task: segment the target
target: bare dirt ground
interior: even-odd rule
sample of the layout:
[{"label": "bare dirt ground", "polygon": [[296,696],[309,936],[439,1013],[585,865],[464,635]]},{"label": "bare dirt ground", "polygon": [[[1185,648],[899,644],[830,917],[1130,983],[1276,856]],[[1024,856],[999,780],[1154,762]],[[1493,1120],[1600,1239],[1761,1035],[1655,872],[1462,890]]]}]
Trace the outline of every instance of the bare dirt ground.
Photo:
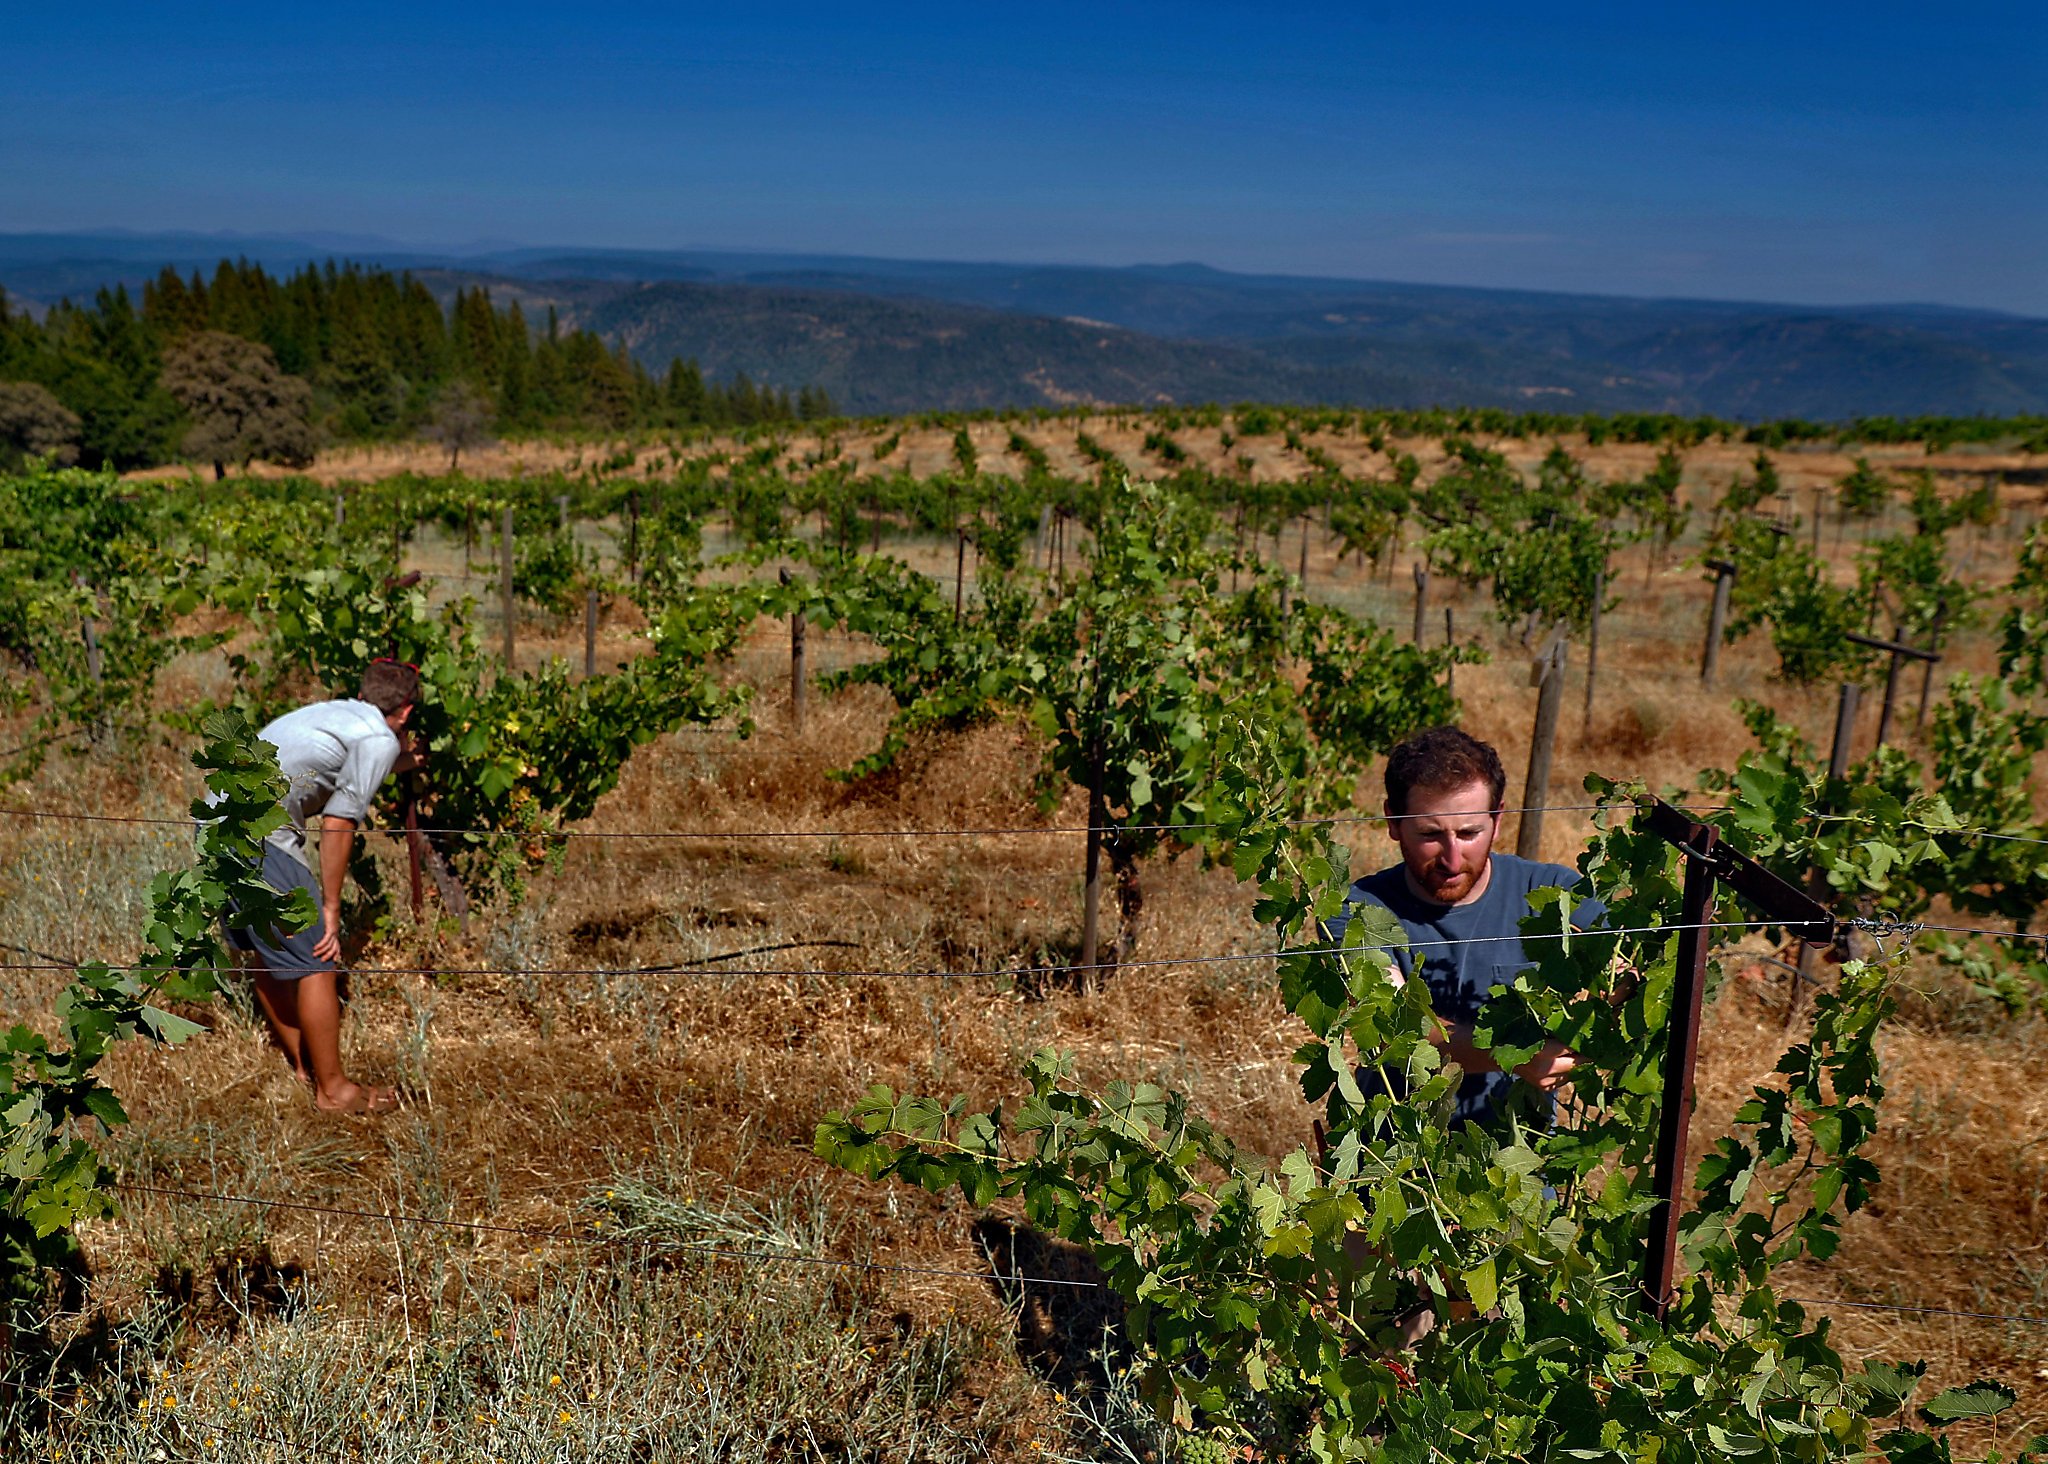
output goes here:
[{"label": "bare dirt ground", "polygon": [[[405,1109],[379,1122],[320,1117],[232,1004],[185,1049],[122,1048],[112,1076],[136,1121],[117,1143],[126,1171],[168,1188],[514,1228],[473,1231],[139,1193],[85,1235],[97,1304],[173,1317],[148,1384],[247,1418],[251,1387],[287,1388],[283,1359],[320,1338],[317,1367],[364,1378],[362,1428],[402,1442],[427,1361],[459,1354],[499,1379],[466,1457],[491,1457],[514,1425],[567,1430],[668,1389],[739,1439],[776,1408],[798,1354],[864,1400],[833,1405],[846,1452],[1018,1457],[1093,1449],[1072,1408],[1101,1309],[1040,1287],[1018,1295],[969,1276],[694,1257],[649,1270],[602,1249],[606,1191],[665,1196],[677,1235],[761,1256],[782,1243],[871,1264],[976,1273],[991,1264],[983,1218],[959,1200],[861,1184],[809,1155],[814,1122],[876,1081],[990,1101],[1015,1093],[1021,1058],[1042,1045],[1074,1049],[1087,1076],[1155,1076],[1189,1092],[1233,1136],[1277,1152],[1304,1139],[1308,1119],[1287,1060],[1296,1039],[1261,962],[1161,965],[1122,972],[1099,994],[1037,996],[1004,978],[849,974],[977,971],[1070,958],[1079,938],[1080,841],[1056,832],[875,837],[877,831],[1074,826],[1082,809],[1035,810],[1032,745],[1013,727],[925,745],[896,775],[854,786],[826,777],[874,745],[887,714],[876,696],[814,697],[806,736],[789,733],[785,644],[765,625],[732,669],[757,687],[755,736],[679,733],[641,750],[587,829],[706,837],[576,841],[520,903],[479,911],[465,936],[437,915],[400,913],[357,970],[346,1048],[355,1071],[402,1086]],[[2041,1081],[2043,1031],[1937,986],[1931,967],[1886,1046],[1888,1099],[1878,1202],[1849,1222],[1838,1260],[1796,1276],[1852,1357],[1927,1358],[1940,1385],[1994,1376],[2023,1395],[1994,1435],[2005,1448],[2048,1426],[2048,1327],[1852,1308],[1864,1301],[2038,1316],[2048,1312],[2048,1104]],[[1762,696],[1824,739],[1833,701],[1775,684],[1760,636],[1726,653],[1721,686],[1703,693],[1696,672],[1705,595],[1696,570],[1620,564],[1594,708],[1583,721],[1575,676],[1550,797],[1568,805],[1589,770],[1679,787],[1748,746],[1733,699]],[[133,951],[150,870],[186,857],[177,830],[0,819],[0,933],[17,947],[75,959]],[[1695,1153],[1784,1049],[1783,977],[1738,960],[1707,1020]],[[1191,854],[1149,866],[1144,961],[1247,954],[1262,948],[1243,890]],[[196,783],[181,748],[163,742],[54,763],[8,804],[107,813],[176,814]],[[1499,745],[1519,793],[1533,703],[1524,648],[1492,624],[1484,601],[1437,587],[1428,625],[1438,635],[1443,604],[1495,654],[1457,674],[1468,727]],[[624,1275],[646,1307],[700,1305],[648,1345],[626,1398],[561,1297]],[[1414,590],[1337,560],[1319,531],[1311,538],[1310,592],[1406,627]],[[477,472],[572,470],[604,452],[518,443],[472,459]],[[323,457],[315,475],[334,482],[436,465],[427,449]],[[939,1432],[913,1441],[862,1421],[898,1377]],[[63,973],[11,972],[3,1019],[46,1015]],[[1689,479],[1703,494],[1754,451],[1710,446],[1688,454]],[[1777,455],[1795,490],[1840,476],[1848,459],[1822,452]],[[1918,451],[1870,457],[1945,473],[2034,463]],[[522,626],[525,655],[580,657],[580,627]],[[721,962],[718,976],[631,972],[786,942],[828,942]],[[951,434],[906,432],[897,451],[924,472],[951,461]],[[1542,854],[1569,860],[1588,828],[1583,813],[1551,814]],[[190,662],[164,691],[171,703],[220,690],[220,666]],[[1103,421],[1085,430],[1148,472],[1140,431]],[[1641,472],[1650,449],[1595,449],[1596,471]],[[1022,429],[1071,471],[1071,427]],[[901,543],[914,564],[950,576],[948,545]],[[1355,868],[1385,863],[1384,835],[1358,825]],[[1990,669],[1981,631],[1942,670]],[[1275,437],[1257,443],[1255,474],[1291,470]],[[1007,427],[971,429],[985,460],[1007,453]],[[1073,1258],[1000,1245],[1040,1274]],[[1361,443],[1330,447],[1357,472],[1375,466]],[[462,974],[469,967],[563,968],[555,975]],[[1183,445],[1221,458],[1216,434],[1187,430]],[[600,1307],[598,1333],[641,1325]],[[623,623],[606,629],[606,653],[630,648]],[[857,649],[827,640],[813,668]],[[1988,577],[2008,547],[1982,546]],[[405,881],[381,839],[391,889]],[[1513,444],[1532,464],[1549,444]],[[430,544],[416,563],[453,563]]]}]

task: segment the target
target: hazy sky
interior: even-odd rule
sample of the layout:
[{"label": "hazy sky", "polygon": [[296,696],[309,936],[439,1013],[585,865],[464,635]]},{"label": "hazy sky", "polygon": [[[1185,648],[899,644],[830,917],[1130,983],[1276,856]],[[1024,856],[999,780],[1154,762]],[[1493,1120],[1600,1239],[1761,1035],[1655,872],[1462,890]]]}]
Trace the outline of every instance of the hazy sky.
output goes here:
[{"label": "hazy sky", "polygon": [[811,6],[776,5],[96,6],[13,6],[0,43],[0,232],[93,228],[359,232],[414,242],[756,247],[925,257],[1115,263],[1196,260],[1235,269],[1559,289],[1819,302],[1930,300],[2048,314],[2048,27],[2042,5],[1921,4],[1587,5],[1053,5]]}]

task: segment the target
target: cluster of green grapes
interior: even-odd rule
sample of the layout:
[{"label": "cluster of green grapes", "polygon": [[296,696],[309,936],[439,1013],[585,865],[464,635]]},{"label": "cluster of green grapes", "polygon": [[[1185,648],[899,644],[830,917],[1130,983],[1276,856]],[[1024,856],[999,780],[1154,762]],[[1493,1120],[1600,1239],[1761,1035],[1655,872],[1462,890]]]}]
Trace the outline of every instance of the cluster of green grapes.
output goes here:
[{"label": "cluster of green grapes", "polygon": [[1231,1458],[1231,1451],[1223,1439],[1213,1434],[1201,1433],[1183,1433],[1178,1436],[1178,1458],[1185,1464],[1224,1464]]}]

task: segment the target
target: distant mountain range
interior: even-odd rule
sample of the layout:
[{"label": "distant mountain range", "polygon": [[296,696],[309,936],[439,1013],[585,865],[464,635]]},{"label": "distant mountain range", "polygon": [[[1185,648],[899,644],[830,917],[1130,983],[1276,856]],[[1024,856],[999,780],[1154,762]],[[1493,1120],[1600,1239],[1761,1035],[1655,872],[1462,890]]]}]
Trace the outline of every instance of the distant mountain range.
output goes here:
[{"label": "distant mountain range", "polygon": [[1282,400],[1391,406],[1472,405],[1599,411],[1665,411],[1737,418],[2048,414],[2048,321],[1993,312],[1909,305],[1836,308],[1560,294],[1223,272],[1196,264],[1108,267],[958,263],[797,254],[506,248],[437,252],[366,237],[104,233],[0,236],[0,287],[33,306],[154,275],[164,264],[207,272],[221,257],[250,257],[277,271],[336,257],[417,271],[440,291],[481,282],[604,333],[657,369],[679,355],[721,378],[739,371],[774,386],[822,385],[844,410],[865,413],[1069,403]]}]

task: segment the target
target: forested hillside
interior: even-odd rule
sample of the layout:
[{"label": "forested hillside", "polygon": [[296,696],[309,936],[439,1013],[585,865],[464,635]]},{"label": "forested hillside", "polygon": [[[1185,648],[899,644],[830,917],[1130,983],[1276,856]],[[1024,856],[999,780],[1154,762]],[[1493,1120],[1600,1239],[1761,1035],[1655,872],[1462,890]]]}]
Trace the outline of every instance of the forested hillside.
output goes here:
[{"label": "forested hillside", "polygon": [[565,328],[552,309],[531,320],[516,297],[499,303],[486,288],[457,282],[442,298],[416,275],[353,265],[308,266],[281,280],[251,262],[222,262],[208,278],[164,269],[134,296],[122,285],[98,291],[90,304],[58,303],[39,318],[12,307],[0,289],[0,451],[51,451],[90,466],[138,467],[186,455],[226,462],[263,458],[295,462],[322,436],[343,441],[438,434],[455,450],[489,432],[749,424],[825,413],[830,403],[813,392],[758,388],[743,376],[710,383],[689,363],[670,361],[655,369],[587,328]]}]

